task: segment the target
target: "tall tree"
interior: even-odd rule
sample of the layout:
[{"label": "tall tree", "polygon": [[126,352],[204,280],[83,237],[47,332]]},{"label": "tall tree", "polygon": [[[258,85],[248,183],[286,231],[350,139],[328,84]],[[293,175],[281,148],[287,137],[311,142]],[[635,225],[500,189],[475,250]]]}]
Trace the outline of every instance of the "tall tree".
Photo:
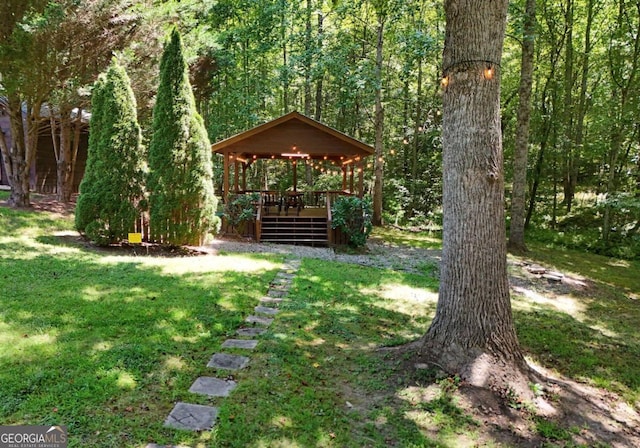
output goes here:
[{"label": "tall tree", "polygon": [[[606,191],[608,198],[605,204],[602,232],[602,237],[606,245],[610,243],[613,207],[618,192],[618,186],[621,169],[620,163],[623,158],[623,150],[626,141],[633,139],[634,128],[637,132],[638,100],[638,82],[640,63],[640,2],[628,2],[620,0],[616,3],[618,8],[615,27],[612,34],[608,52],[609,66],[609,79],[612,102],[612,114],[614,118],[611,124],[607,162],[608,168],[606,175]],[[633,145],[627,142],[628,147]]]},{"label": "tall tree", "polygon": [[202,119],[196,110],[194,97],[191,88],[181,40],[178,30],[174,29],[164,50],[160,66],[160,79],[157,98],[153,113],[153,133],[149,148],[150,232],[153,241],[171,245],[202,244],[209,231],[213,228],[217,201],[214,195],[210,145]]},{"label": "tall tree", "polygon": [[114,51],[120,50],[127,44],[138,21],[138,17],[129,11],[130,6],[128,1],[118,0],[59,0],[61,21],[49,29],[49,39],[51,43],[51,61],[55,75],[53,82],[54,89],[48,99],[57,168],[57,199],[63,202],[69,202],[73,191],[74,176],[82,114],[79,109],[87,106],[87,95],[81,94],[108,65]]},{"label": "tall tree", "polygon": [[35,159],[42,105],[51,91],[53,75],[48,59],[50,44],[47,31],[59,21],[59,5],[38,0],[21,2],[13,0],[4,8],[0,24],[7,26],[0,33],[0,95],[6,96],[5,108],[10,119],[12,140],[9,146],[3,136],[0,146],[6,171],[11,187],[9,202],[12,206],[23,207],[30,207],[30,174]]},{"label": "tall tree", "polygon": [[519,252],[526,250],[524,235],[525,223],[525,213],[527,178],[527,168],[531,107],[531,96],[533,80],[534,46],[536,23],[535,16],[536,0],[526,0],[524,20],[519,93],[519,101],[517,117],[516,144],[513,165],[513,184],[511,206],[511,215],[508,244],[510,249]]},{"label": "tall tree", "polygon": [[374,116],[374,133],[375,137],[374,142],[375,153],[374,170],[373,205],[373,212],[372,221],[373,225],[380,226],[383,222],[382,216],[383,210],[383,196],[384,160],[384,120],[383,95],[383,64],[384,36],[385,24],[387,19],[389,6],[387,0],[380,0],[375,3],[377,21],[376,32],[376,50],[374,78],[375,87]]},{"label": "tall tree", "polygon": [[503,164],[500,113],[500,68],[508,1],[479,2],[470,0],[445,0],[446,28],[443,63],[443,250],[439,298],[435,317],[421,344],[426,359],[478,386],[503,385],[502,373],[523,372],[526,368],[513,325],[506,265]]},{"label": "tall tree", "polygon": [[75,218],[76,228],[97,244],[107,244],[119,242],[127,238],[129,232],[137,231],[136,222],[140,217],[144,207],[144,187],[146,172],[146,155],[143,149],[141,131],[137,121],[136,103],[126,71],[114,60],[103,79],[96,83],[93,96],[91,130],[86,171],[80,189]]}]

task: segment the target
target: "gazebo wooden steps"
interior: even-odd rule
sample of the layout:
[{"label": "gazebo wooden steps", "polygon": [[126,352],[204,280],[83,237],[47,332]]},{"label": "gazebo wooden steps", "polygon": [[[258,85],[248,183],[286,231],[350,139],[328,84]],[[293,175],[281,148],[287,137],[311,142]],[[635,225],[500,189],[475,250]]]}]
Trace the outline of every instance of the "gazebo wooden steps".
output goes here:
[{"label": "gazebo wooden steps", "polygon": [[315,246],[327,246],[328,242],[327,237],[327,220],[326,216],[263,216],[262,221],[261,236],[260,238],[261,242],[268,242],[286,244],[293,244]]}]

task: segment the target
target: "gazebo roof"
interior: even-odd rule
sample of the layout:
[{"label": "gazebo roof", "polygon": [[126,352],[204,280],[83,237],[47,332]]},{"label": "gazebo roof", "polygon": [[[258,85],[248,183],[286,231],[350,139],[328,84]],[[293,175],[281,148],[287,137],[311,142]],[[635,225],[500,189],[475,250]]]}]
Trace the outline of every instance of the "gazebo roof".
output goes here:
[{"label": "gazebo roof", "polygon": [[374,148],[330,127],[299,113],[295,111],[216,143],[212,145],[212,152],[228,155],[232,154],[239,160],[248,161],[267,158],[276,159],[308,159],[340,161],[345,164],[357,161],[374,153]]}]

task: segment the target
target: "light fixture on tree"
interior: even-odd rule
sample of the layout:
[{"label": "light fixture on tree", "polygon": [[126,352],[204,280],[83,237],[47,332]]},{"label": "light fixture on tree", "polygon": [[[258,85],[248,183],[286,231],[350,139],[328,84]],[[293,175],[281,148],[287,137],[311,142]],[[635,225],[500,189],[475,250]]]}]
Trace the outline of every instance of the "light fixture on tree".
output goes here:
[{"label": "light fixture on tree", "polygon": [[489,64],[488,63],[484,70],[484,78],[488,80],[492,79],[494,74],[493,67]]}]

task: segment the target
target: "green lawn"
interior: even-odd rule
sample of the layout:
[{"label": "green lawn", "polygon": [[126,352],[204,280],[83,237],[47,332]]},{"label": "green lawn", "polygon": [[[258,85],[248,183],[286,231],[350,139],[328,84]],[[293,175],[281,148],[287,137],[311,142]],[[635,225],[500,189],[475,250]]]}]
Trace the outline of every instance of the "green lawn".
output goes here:
[{"label": "green lawn", "polygon": [[[437,280],[432,269],[421,275],[308,259],[302,260],[288,300],[252,355],[249,368],[233,374],[239,385],[228,399],[211,399],[187,392],[196,377],[227,374],[206,369],[206,363],[257,304],[284,261],[280,256],[229,254],[193,257],[126,256],[87,248],[71,237],[72,218],[0,208],[0,273],[4,290],[0,297],[0,424],[63,424],[69,427],[70,447],[145,447],[148,442],[196,447],[454,447],[475,440],[483,446],[502,446],[455,400],[456,378],[434,379],[431,371],[417,377],[402,370],[405,361],[380,352],[379,347],[400,345],[420,337],[427,329],[437,301]],[[566,291],[551,300],[516,294],[512,297],[519,337],[528,357],[557,372],[622,394],[632,404],[640,397],[640,341],[635,327],[640,318],[638,265],[575,252],[551,250],[535,246],[528,258],[585,280],[587,289]],[[194,433],[163,428],[162,423],[177,401],[220,406],[219,422],[212,432]],[[550,446],[566,446],[575,429],[542,419],[532,419],[530,428]],[[438,242],[430,235],[386,230],[375,233],[393,243],[436,249]],[[533,292],[545,293],[541,283]]]},{"label": "green lawn", "polygon": [[204,404],[208,400],[188,393],[191,383],[199,376],[205,375],[209,358],[252,310],[279,268],[281,259],[272,257],[241,257],[235,256],[170,258],[125,256],[96,252],[65,242],[64,233],[71,228],[71,220],[51,218],[47,214],[0,209],[0,270],[3,287],[0,304],[0,421],[4,424],[64,424],[68,426],[72,447],[108,447],[143,446],[149,441],[193,444],[200,437],[163,428],[162,424],[176,401],[182,400]]}]

